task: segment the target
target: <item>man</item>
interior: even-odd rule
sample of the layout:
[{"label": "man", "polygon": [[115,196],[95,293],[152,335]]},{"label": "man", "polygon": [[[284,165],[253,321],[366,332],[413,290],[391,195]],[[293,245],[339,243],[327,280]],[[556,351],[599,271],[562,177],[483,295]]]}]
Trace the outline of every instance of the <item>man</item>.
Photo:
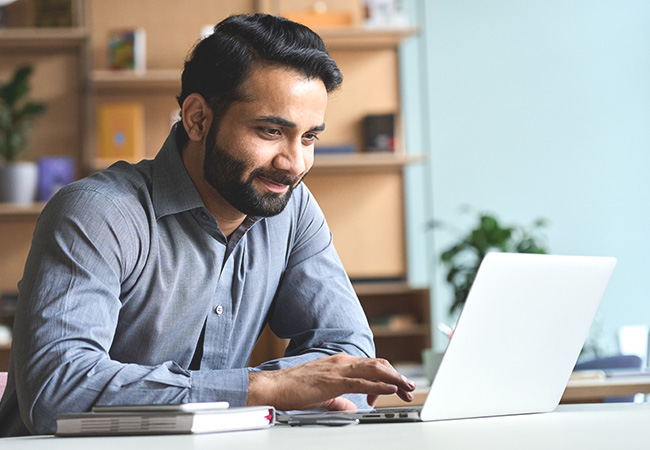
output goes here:
[{"label": "man", "polygon": [[[366,396],[372,406],[379,395],[395,393],[410,401],[414,384],[397,373],[386,361],[374,359],[372,336],[356,296],[338,258],[322,213],[301,181],[312,165],[314,143],[323,129],[328,94],[342,82],[340,72],[318,36],[305,27],[281,18],[264,15],[232,16],[215,27],[215,33],[197,44],[185,65],[179,102],[182,117],[154,160],[132,165],[121,163],[61,190],[46,206],[37,224],[20,291],[8,387],[0,405],[0,435],[53,433],[57,413],[86,411],[98,404],[180,403],[225,400],[236,406],[268,404],[283,410],[323,408],[337,410],[366,406]],[[285,357],[253,369],[245,367],[257,337],[267,322],[278,336],[291,339]]]}]

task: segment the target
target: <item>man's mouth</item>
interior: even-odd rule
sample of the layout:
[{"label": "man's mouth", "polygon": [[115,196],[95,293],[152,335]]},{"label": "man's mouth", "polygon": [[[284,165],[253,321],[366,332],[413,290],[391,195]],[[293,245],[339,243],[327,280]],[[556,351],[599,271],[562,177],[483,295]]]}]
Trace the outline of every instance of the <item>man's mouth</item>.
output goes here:
[{"label": "man's mouth", "polygon": [[267,189],[272,192],[278,194],[282,194],[288,191],[290,186],[286,184],[277,182],[265,177],[258,175],[258,179],[262,182]]}]

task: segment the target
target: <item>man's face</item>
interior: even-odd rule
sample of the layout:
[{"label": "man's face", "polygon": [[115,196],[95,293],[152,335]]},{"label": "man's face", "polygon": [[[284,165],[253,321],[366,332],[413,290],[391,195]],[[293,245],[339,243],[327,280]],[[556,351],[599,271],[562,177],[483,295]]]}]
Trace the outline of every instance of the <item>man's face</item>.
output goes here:
[{"label": "man's face", "polygon": [[204,163],[204,178],[228,203],[241,212],[248,215],[269,217],[280,213],[286,205],[293,190],[304,177],[313,164],[314,145],[318,135],[324,128],[324,117],[327,101],[327,93],[324,85],[320,79],[309,79],[297,72],[287,68],[271,68],[262,66],[254,69],[242,86],[246,100],[233,103],[217,123],[214,119],[207,136]]}]

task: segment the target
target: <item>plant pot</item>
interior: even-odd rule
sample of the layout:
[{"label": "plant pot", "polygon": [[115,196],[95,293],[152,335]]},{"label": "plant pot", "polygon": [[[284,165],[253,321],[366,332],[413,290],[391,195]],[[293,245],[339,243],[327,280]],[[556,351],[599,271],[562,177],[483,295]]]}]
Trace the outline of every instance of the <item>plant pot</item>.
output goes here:
[{"label": "plant pot", "polygon": [[21,162],[8,163],[0,169],[0,201],[5,202],[24,205],[28,205],[35,201],[37,191],[38,179],[38,167],[36,163],[32,162]]}]

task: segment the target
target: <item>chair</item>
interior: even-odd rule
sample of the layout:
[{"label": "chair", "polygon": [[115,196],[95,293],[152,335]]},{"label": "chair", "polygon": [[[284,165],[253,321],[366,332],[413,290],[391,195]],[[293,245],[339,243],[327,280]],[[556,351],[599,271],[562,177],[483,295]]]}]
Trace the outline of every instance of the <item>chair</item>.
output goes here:
[{"label": "chair", "polygon": [[[615,355],[585,361],[576,365],[574,369],[575,371],[586,370],[601,370],[624,369],[633,369],[642,370],[642,359],[636,355]],[[634,396],[629,397],[618,397],[606,398],[605,402],[634,402]]]},{"label": "chair", "polygon": [[574,371],[575,370],[597,370],[620,369],[642,369],[642,361],[640,357],[636,355],[615,355],[607,357],[597,358],[576,364]]},{"label": "chair", "polygon": [[2,396],[5,390],[7,384],[8,376],[8,372],[0,372],[0,398],[2,398]]}]

